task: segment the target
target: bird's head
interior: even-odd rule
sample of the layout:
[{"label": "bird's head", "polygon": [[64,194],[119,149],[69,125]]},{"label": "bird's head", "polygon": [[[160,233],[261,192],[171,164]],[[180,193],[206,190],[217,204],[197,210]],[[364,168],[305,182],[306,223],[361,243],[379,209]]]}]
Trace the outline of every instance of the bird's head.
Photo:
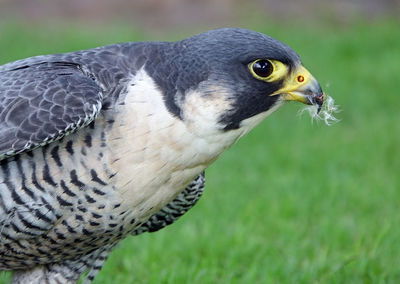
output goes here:
[{"label": "bird's head", "polygon": [[297,101],[307,104],[316,104],[320,109],[324,100],[324,95],[318,82],[303,65],[298,55],[289,47],[281,42],[266,35],[244,29],[230,28],[225,28],[206,32],[174,43],[165,48],[162,62],[158,62],[156,66],[147,66],[156,82],[163,91],[165,101],[170,112],[188,123],[193,123],[196,130],[228,132],[243,129],[246,133],[285,101]]}]

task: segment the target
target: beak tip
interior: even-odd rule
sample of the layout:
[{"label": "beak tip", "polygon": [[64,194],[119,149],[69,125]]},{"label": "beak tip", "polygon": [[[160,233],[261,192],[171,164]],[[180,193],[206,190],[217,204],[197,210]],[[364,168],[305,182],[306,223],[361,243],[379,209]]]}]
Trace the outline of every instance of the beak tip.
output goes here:
[{"label": "beak tip", "polygon": [[307,101],[306,103],[310,105],[317,105],[318,107],[317,112],[318,114],[321,110],[326,97],[326,94],[322,92],[318,95],[310,95],[307,97]]},{"label": "beak tip", "polygon": [[323,94],[320,97],[316,97],[317,102],[318,106],[318,112],[317,110],[318,114],[321,110],[324,102],[326,98],[326,94],[325,93],[321,93]]}]

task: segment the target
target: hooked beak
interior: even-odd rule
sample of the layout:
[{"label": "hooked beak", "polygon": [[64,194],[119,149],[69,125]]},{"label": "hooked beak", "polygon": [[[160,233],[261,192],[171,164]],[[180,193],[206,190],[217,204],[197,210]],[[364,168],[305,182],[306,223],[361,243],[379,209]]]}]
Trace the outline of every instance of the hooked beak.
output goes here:
[{"label": "hooked beak", "polygon": [[286,81],[283,88],[274,93],[281,96],[283,100],[290,101],[298,101],[310,105],[318,105],[318,113],[321,109],[326,96],[323,92],[317,80],[302,66],[300,66],[290,79]]}]

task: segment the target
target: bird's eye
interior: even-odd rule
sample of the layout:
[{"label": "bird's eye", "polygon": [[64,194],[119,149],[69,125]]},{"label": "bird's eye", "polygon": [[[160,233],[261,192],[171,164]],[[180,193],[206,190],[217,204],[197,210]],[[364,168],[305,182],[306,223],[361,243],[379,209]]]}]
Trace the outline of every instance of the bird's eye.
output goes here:
[{"label": "bird's eye", "polygon": [[259,59],[261,60],[257,60],[252,63],[251,64],[250,69],[254,75],[260,79],[265,79],[269,77],[273,72],[274,71],[274,67],[272,63],[268,60],[264,59]]}]

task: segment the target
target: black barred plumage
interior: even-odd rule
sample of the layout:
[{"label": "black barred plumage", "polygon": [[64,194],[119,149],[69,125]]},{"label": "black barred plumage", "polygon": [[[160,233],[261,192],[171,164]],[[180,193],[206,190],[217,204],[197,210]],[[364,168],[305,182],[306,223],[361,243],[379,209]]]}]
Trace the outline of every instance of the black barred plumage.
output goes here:
[{"label": "black barred plumage", "polygon": [[133,235],[138,235],[145,232],[153,232],[157,231],[174,222],[184,214],[195,205],[202,195],[205,185],[205,176],[204,172],[203,172],[185,188],[185,190],[181,193],[172,201],[155,214],[149,218],[150,219],[132,232]]},{"label": "black barred plumage", "polygon": [[[18,270],[34,269],[39,264],[46,265],[39,269],[46,275],[52,275],[54,267],[48,264],[50,258],[62,272],[61,266],[78,265],[82,267],[77,275],[73,275],[72,269],[69,273],[75,282],[82,271],[90,268],[92,277],[100,270],[101,265],[92,265],[99,260],[93,258],[92,254],[87,252],[100,246],[104,243],[96,241],[96,228],[102,225],[99,219],[103,218],[105,206],[99,205],[96,211],[89,212],[92,219],[85,217],[88,210],[84,204],[98,203],[97,199],[107,194],[107,174],[101,178],[95,169],[86,169],[90,174],[85,182],[80,179],[75,168],[68,172],[69,180],[55,180],[53,172],[57,167],[59,163],[68,164],[68,159],[74,159],[77,153],[66,155],[60,153],[61,149],[67,149],[58,144],[45,146],[44,151],[40,149],[34,150],[32,155],[21,154],[15,158],[1,161],[0,175],[4,181],[0,192],[1,216],[7,216],[0,219],[0,234],[1,238],[0,251],[0,268]],[[173,201],[143,224],[140,228],[134,228],[140,221],[134,218],[129,219],[126,229],[123,223],[127,212],[119,212],[119,216],[113,215],[108,215],[108,229],[102,239],[107,238],[106,244],[114,245],[118,240],[129,234],[135,235],[145,232],[152,232],[172,223],[193,206],[201,195],[204,185],[204,173],[198,177],[180,194]],[[47,152],[64,158],[60,161],[56,159],[49,160],[50,166],[44,158]],[[73,215],[72,220],[62,219],[62,207]],[[81,259],[86,255],[90,255],[85,262],[79,260],[63,261],[76,254]],[[59,223],[53,234],[41,235],[57,222]],[[72,225],[73,221],[86,222],[88,226],[80,228]],[[59,184],[62,191],[53,195],[49,190]],[[21,271],[16,274],[15,282],[23,281],[24,275]],[[73,145],[73,141],[64,138],[60,145]],[[17,206],[11,207],[6,206],[5,201],[13,201]],[[38,236],[34,241],[35,246],[32,251],[29,241]],[[11,180],[14,171],[22,177]],[[23,236],[22,241],[17,241],[14,235]],[[60,251],[61,247],[68,247],[69,252],[65,251]],[[112,205],[114,209],[120,206],[119,202]],[[74,246],[82,246],[82,248],[73,250]],[[82,196],[82,192],[86,192],[81,199],[76,197]],[[19,192],[15,188],[26,189]],[[101,184],[102,190],[97,189]],[[25,177],[28,172],[30,178]]]},{"label": "black barred plumage", "polygon": [[[294,100],[321,106],[324,96],[318,83],[302,65],[298,55],[286,45],[268,36],[247,30],[230,28],[211,31],[176,42],[136,42],[119,44],[63,54],[38,56],[17,61],[0,66],[0,270],[11,270],[15,272],[13,283],[75,283],[83,272],[88,271],[86,282],[93,280],[114,246],[125,236],[157,231],[174,222],[194,206],[202,194],[204,186],[204,170],[226,150],[287,100]],[[271,74],[260,73],[253,66],[270,65]]]}]

